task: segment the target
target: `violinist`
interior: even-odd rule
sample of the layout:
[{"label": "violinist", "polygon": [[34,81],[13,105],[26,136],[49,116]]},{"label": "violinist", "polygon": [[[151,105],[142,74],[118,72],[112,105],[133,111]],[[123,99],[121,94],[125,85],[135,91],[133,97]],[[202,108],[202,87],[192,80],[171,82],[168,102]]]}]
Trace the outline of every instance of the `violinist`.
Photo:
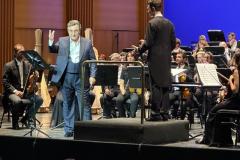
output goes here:
[{"label": "violinist", "polygon": [[26,109],[25,115],[20,121],[21,123],[27,127],[29,127],[30,123],[33,122],[33,118],[35,117],[36,112],[41,105],[43,101],[42,98],[37,95],[35,97],[35,107],[33,106],[34,94],[28,94],[24,93],[24,89],[27,83],[29,74],[30,72],[31,65],[26,61],[25,61],[23,56],[24,46],[21,44],[16,44],[14,47],[14,59],[11,61],[6,63],[4,66],[3,78],[4,96],[11,102],[12,106],[11,110],[12,114],[12,128],[15,129],[19,129],[19,123],[18,125],[19,116],[23,114]]},{"label": "violinist", "polygon": [[[224,126],[220,125],[221,121],[223,120],[222,117],[216,117],[216,112],[221,109],[238,110],[240,109],[239,103],[240,99],[239,81],[240,59],[240,53],[238,52],[239,53],[235,53],[231,61],[231,64],[232,74],[229,78],[229,83],[232,94],[232,96],[224,101],[221,102],[214,106],[210,111],[207,119],[203,138],[195,142],[198,143],[203,144],[207,144],[211,146],[225,146],[232,145],[233,143],[231,133],[231,128],[228,126]],[[212,138],[215,137],[214,139]]]},{"label": "violinist", "polygon": [[[172,117],[174,118],[178,118],[178,110],[180,106],[181,108],[181,113],[180,118],[183,119],[185,118],[185,107],[181,106],[180,105],[181,96],[182,97],[187,95],[183,95],[188,92],[189,95],[189,91],[188,88],[184,88],[174,87],[172,91],[169,95],[170,100],[170,104],[172,107],[173,108],[172,113]],[[186,71],[179,74],[174,77],[173,78],[173,82],[182,83],[193,81],[192,80],[190,73],[190,69],[187,63],[187,58],[185,52],[184,52],[181,50],[180,49],[178,53],[176,53],[176,62],[177,66],[176,69],[186,69]]]}]

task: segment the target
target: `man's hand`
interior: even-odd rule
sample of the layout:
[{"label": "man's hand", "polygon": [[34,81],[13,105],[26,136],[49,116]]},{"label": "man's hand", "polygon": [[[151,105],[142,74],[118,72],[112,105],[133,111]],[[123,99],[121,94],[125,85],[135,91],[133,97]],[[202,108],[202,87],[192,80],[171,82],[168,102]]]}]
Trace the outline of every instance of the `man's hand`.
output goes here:
[{"label": "man's hand", "polygon": [[21,98],[23,97],[23,92],[17,90],[15,91],[15,95],[16,95]]},{"label": "man's hand", "polygon": [[53,30],[49,30],[49,39],[50,41],[54,41],[54,37],[55,31]]},{"label": "man's hand", "polygon": [[92,86],[96,83],[96,79],[94,77],[90,77],[89,80],[90,85]]},{"label": "man's hand", "polygon": [[132,51],[134,54],[134,55],[138,54],[139,47],[135,46],[136,45],[131,45],[132,49],[133,48],[135,49]]}]

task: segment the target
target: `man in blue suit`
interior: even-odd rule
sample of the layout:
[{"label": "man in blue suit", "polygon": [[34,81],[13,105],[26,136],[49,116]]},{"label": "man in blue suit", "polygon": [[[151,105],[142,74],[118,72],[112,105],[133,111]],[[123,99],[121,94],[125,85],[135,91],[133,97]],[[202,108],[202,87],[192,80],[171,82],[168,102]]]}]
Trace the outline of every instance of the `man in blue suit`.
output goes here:
[{"label": "man in blue suit", "polygon": [[[49,30],[49,48],[50,52],[54,53],[58,53],[55,70],[52,77],[52,82],[54,83],[61,84],[61,89],[63,96],[63,109],[64,127],[65,137],[72,137],[74,128],[74,112],[75,108],[80,110],[79,111],[83,111],[83,117],[80,117],[80,120],[92,120],[91,107],[89,99],[89,90],[91,84],[92,86],[95,82],[96,68],[95,64],[86,65],[84,78],[84,82],[82,82],[81,77],[82,76],[81,69],[81,64],[86,60],[96,60],[91,41],[84,38],[80,36],[81,25],[78,20],[70,20],[67,25],[68,37],[60,37],[58,42],[54,44],[54,35],[55,31]],[[75,95],[76,95],[79,107],[77,108],[72,105]],[[81,95],[82,91],[83,93],[84,106],[81,106]],[[81,90],[81,83],[84,83],[84,91]]]}]

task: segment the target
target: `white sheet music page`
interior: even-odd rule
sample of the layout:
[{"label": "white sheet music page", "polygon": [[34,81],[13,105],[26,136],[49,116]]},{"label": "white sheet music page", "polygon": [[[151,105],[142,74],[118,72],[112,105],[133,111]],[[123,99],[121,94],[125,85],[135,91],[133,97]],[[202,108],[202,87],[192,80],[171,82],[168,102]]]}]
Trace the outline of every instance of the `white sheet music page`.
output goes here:
[{"label": "white sheet music page", "polygon": [[186,71],[188,69],[180,69],[172,68],[171,71],[172,76],[175,76]]},{"label": "white sheet music page", "polygon": [[196,63],[197,70],[200,78],[200,80],[203,86],[212,87],[221,87],[222,84],[220,83],[217,73],[216,68],[217,68],[215,64],[200,64]]}]

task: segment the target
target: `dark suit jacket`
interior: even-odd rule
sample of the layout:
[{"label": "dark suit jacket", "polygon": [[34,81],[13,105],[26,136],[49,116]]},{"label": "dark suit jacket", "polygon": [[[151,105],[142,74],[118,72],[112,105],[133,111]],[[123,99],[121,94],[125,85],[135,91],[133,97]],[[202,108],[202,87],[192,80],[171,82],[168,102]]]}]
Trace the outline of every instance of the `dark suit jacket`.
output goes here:
[{"label": "dark suit jacket", "polygon": [[[12,60],[4,65],[3,80],[4,94],[6,95],[13,94],[14,89],[21,90],[21,83],[19,69],[16,60]],[[29,74],[30,68],[30,64],[28,62],[24,61],[23,64],[23,84],[25,85]]]},{"label": "dark suit jacket", "polygon": [[171,52],[175,46],[175,42],[176,40],[174,28],[173,24],[168,20],[162,17],[158,16],[150,20],[148,24],[147,29],[145,36],[145,41],[142,47],[138,49],[141,54],[147,50],[148,50],[148,62],[149,70],[151,77],[156,84],[160,87],[169,87],[171,84]]},{"label": "dark suit jacket", "polygon": [[[62,79],[66,70],[70,53],[70,39],[67,35],[67,37],[61,37],[58,42],[49,47],[50,52],[54,53],[58,53],[55,70],[53,73],[53,75],[51,81],[58,84],[61,83],[62,83]],[[80,61],[79,72],[81,78],[81,67],[82,63],[86,60],[96,60],[91,41],[85,38],[81,37],[80,40],[80,53],[79,51],[80,57]],[[85,77],[84,75],[85,83],[85,87],[89,86],[89,77],[95,77],[96,73],[96,64],[89,64],[91,65],[86,65],[85,72]]]}]

